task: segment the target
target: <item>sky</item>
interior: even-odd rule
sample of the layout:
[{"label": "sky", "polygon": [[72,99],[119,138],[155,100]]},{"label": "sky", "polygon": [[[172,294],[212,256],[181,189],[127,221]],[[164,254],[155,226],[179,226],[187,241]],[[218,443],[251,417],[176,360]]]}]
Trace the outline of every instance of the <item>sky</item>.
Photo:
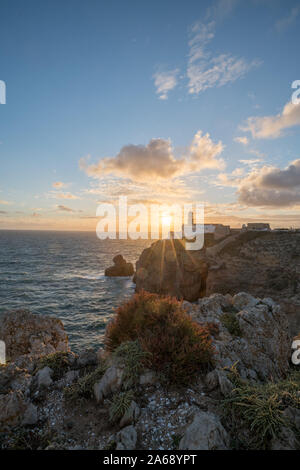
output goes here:
[{"label": "sky", "polygon": [[252,221],[270,222],[273,227],[300,226],[300,105],[297,101],[297,88],[292,89],[292,83],[300,79],[299,45],[300,33],[300,0],[248,0],[184,1],[168,0],[136,1],[64,0],[40,1],[2,0],[0,22],[0,80],[6,84],[6,104],[0,104],[0,229],[96,230],[96,208],[103,202],[116,203],[119,196],[128,196],[128,204],[141,203],[181,204],[188,202],[205,203],[205,221],[230,224],[233,228]]}]

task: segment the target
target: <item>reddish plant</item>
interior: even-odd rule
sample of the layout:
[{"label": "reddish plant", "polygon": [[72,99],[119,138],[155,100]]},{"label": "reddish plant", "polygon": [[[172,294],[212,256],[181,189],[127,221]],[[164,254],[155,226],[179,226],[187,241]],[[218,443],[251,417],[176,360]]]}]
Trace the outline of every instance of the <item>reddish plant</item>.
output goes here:
[{"label": "reddish plant", "polygon": [[209,369],[213,362],[213,348],[209,330],[206,326],[199,325],[191,319],[182,307],[182,303],[173,298],[160,296],[142,291],[118,308],[116,317],[108,327],[106,335],[106,348],[111,351],[125,341],[133,341],[138,339],[143,350],[150,353],[150,367],[166,376],[170,382],[186,384],[191,382],[199,372]]}]

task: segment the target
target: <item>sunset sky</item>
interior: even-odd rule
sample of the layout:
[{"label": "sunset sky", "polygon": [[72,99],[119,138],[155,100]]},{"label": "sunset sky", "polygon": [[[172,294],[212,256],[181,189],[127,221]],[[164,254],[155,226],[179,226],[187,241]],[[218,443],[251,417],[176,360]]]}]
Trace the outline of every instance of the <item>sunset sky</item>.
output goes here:
[{"label": "sunset sky", "polygon": [[54,0],[47,2],[32,0],[2,0],[0,22],[0,79],[6,83],[6,104],[0,104],[0,228],[27,229],[94,230],[97,222],[96,209],[99,203],[116,201],[119,196],[128,196],[128,202],[162,203],[205,202],[207,222],[221,222],[237,227],[248,221],[267,221],[274,227],[300,225],[300,104],[291,103],[293,81],[300,80],[300,1],[278,0],[242,0],[194,1],[158,0],[146,1]]}]

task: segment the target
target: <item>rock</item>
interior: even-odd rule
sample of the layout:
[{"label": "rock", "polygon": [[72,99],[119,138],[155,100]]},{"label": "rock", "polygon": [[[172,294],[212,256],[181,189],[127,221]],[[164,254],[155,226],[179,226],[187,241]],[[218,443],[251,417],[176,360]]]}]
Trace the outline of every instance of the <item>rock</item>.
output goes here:
[{"label": "rock", "polygon": [[197,300],[202,294],[205,287],[205,279],[208,267],[206,262],[203,258],[201,253],[185,250],[184,243],[180,240],[159,240],[144,250],[136,264],[136,273],[134,279],[136,286],[136,291],[146,290],[153,293],[166,294],[191,301]]},{"label": "rock", "polygon": [[120,426],[122,427],[127,426],[133,423],[135,423],[140,414],[140,409],[136,402],[133,399],[128,409],[122,418],[120,422]]},{"label": "rock", "polygon": [[258,304],[259,303],[259,299],[254,298],[253,296],[245,292],[240,292],[233,297],[233,306],[239,310],[240,311],[242,310],[246,307],[252,307]]},{"label": "rock", "polygon": [[132,276],[134,273],[134,269],[132,263],[129,263],[124,259],[122,255],[116,255],[113,259],[114,265],[110,267],[105,270],[105,276],[109,276],[113,277],[116,276]]},{"label": "rock", "polygon": [[293,450],[297,449],[298,445],[299,444],[294,432],[290,428],[286,427],[282,427],[281,431],[278,437],[274,437],[271,442],[270,447],[271,450]]},{"label": "rock", "polygon": [[226,450],[229,445],[229,437],[217,416],[209,412],[201,411],[195,415],[193,421],[186,430],[184,435],[181,440],[179,446],[179,450]]},{"label": "rock", "polygon": [[[220,294],[214,294],[207,298],[199,299],[197,304],[189,304],[185,303],[185,307],[192,319],[201,324],[208,322],[216,323],[219,328],[219,334],[211,339],[216,351],[215,360],[219,384],[224,394],[228,394],[231,386],[228,376],[225,372],[234,365],[242,378],[258,381],[265,381],[271,379],[280,379],[284,378],[289,367],[289,362],[291,354],[291,338],[289,334],[289,326],[286,316],[281,310],[278,304],[255,298],[245,293],[235,295],[232,306],[227,297]],[[236,336],[232,335],[223,321],[223,315],[229,311],[239,327],[240,335]],[[206,380],[217,380],[211,374]],[[244,305],[241,311],[237,308],[238,304]],[[213,387],[213,381],[210,386]]]},{"label": "rock", "polygon": [[15,392],[11,392],[4,395],[0,395],[0,432],[12,426],[15,426],[19,424],[23,417],[27,407],[26,401],[24,399],[23,394],[19,391]]},{"label": "rock", "polygon": [[30,403],[29,404],[25,411],[23,419],[22,424],[26,426],[27,425],[33,425],[37,423],[38,419],[38,413],[37,408],[34,404]]},{"label": "rock", "polygon": [[36,379],[38,388],[44,387],[46,388],[50,386],[53,382],[52,378],[51,378],[53,374],[53,370],[47,366],[38,371],[36,375]]},{"label": "rock", "polygon": [[79,354],[77,360],[77,365],[80,367],[85,367],[89,365],[95,365],[98,363],[98,359],[97,354],[93,349],[87,349]]},{"label": "rock", "polygon": [[147,371],[142,374],[141,373],[140,379],[139,381],[141,386],[150,385],[152,385],[157,382],[157,376],[155,372],[150,370],[148,371]]},{"label": "rock", "polygon": [[123,373],[123,369],[119,367],[113,365],[107,369],[100,381],[94,385],[94,394],[97,402],[102,402],[104,398],[108,396],[113,393],[117,392],[120,388],[122,384]]},{"label": "rock", "polygon": [[232,391],[234,387],[228,376],[226,372],[222,370],[218,370],[217,372],[218,380],[221,392],[225,397],[231,394]]},{"label": "rock", "polygon": [[119,450],[134,450],[136,446],[137,438],[137,433],[134,427],[135,426],[130,425],[122,429],[117,435],[117,445],[116,449]]},{"label": "rock", "polygon": [[209,391],[211,391],[217,388],[219,384],[219,380],[217,370],[215,369],[207,374],[205,378],[205,384]]},{"label": "rock", "polygon": [[6,353],[8,361],[15,361],[19,356],[26,355],[40,356],[61,351],[69,351],[68,338],[64,330],[62,322],[58,319],[42,315],[36,315],[24,310],[17,310],[3,315],[0,319],[0,339],[6,342]]}]

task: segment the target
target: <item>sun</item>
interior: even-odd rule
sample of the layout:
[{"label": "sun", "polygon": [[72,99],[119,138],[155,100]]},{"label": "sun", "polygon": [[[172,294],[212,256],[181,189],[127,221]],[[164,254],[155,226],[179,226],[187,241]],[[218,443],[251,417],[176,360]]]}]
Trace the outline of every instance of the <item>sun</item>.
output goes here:
[{"label": "sun", "polygon": [[162,225],[166,226],[170,226],[172,221],[172,217],[168,215],[164,215],[166,216],[162,216],[161,221],[162,221]]}]

